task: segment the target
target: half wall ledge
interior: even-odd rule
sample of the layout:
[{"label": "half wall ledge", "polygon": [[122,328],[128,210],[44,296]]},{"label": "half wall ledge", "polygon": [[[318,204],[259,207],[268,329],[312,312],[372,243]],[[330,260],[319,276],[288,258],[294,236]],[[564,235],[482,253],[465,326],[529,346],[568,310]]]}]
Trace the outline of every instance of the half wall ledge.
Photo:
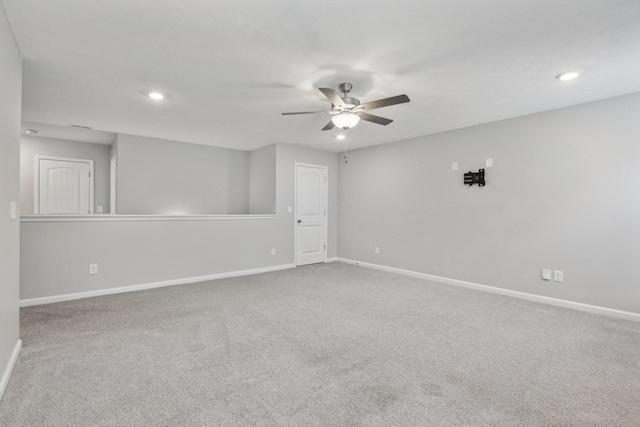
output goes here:
[{"label": "half wall ledge", "polygon": [[242,220],[272,220],[278,217],[274,214],[249,214],[227,215],[131,215],[94,214],[90,215],[23,215],[19,218],[21,222],[101,222],[124,221],[219,221]]}]

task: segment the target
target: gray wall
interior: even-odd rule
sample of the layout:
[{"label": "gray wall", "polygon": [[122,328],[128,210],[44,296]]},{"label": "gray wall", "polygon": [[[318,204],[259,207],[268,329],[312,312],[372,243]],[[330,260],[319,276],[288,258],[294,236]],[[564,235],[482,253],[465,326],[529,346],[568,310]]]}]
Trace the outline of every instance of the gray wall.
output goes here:
[{"label": "gray wall", "polygon": [[245,214],[249,213],[249,152],[124,134],[118,134],[117,181],[117,214]]},{"label": "gray wall", "polygon": [[10,220],[10,203],[19,201],[20,130],[21,116],[22,61],[2,7],[0,7],[0,379],[7,371],[11,356],[19,339],[19,245],[20,225],[19,220]]},{"label": "gray wall", "polygon": [[[294,163],[302,162],[329,166],[328,257],[337,257],[337,158],[336,154],[278,144],[276,150],[276,218],[259,220],[179,221],[66,222],[23,222],[21,237],[21,299],[27,299],[173,280],[289,264],[294,263],[294,215],[287,212],[287,207],[294,204]],[[98,263],[99,275],[88,276],[88,263]],[[276,256],[270,255],[270,248],[276,248]],[[123,146],[121,137],[118,148],[120,154]]]},{"label": "gray wall", "polygon": [[[626,96],[351,152],[348,165],[339,164],[340,187],[339,256],[345,258],[577,302],[640,313],[640,121],[640,94]],[[486,188],[462,185],[463,172],[484,168],[486,158],[493,158],[494,167],[486,169]],[[564,271],[564,283],[544,282],[539,278],[542,267]],[[450,170],[452,161],[460,163],[457,171]],[[380,255],[374,255],[374,246],[380,247]]]},{"label": "gray wall", "polygon": [[[21,275],[20,299],[26,299],[67,294],[198,277],[227,272],[239,271],[289,263],[284,246],[288,244],[278,232],[279,222],[275,219],[260,220],[176,221],[62,222],[22,222]],[[99,275],[88,275],[88,265],[98,263]],[[270,247],[283,248],[275,257],[270,255]]]},{"label": "gray wall", "polygon": [[108,145],[28,136],[21,136],[21,157],[20,200],[23,214],[34,214],[34,155],[43,155],[94,160],[94,212],[97,213],[96,206],[103,206],[103,213],[109,213],[110,152],[112,148]]},{"label": "gray wall", "polygon": [[249,203],[249,213],[254,214],[271,213],[275,213],[276,193],[276,145],[271,145],[250,152]]}]

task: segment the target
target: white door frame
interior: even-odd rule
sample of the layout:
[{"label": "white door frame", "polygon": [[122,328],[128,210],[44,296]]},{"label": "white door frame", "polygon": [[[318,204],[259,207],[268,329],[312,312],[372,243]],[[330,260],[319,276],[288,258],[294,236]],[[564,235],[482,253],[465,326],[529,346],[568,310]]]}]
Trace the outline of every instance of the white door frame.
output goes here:
[{"label": "white door frame", "polygon": [[34,213],[39,215],[40,211],[39,195],[40,197],[40,160],[47,160],[62,161],[82,163],[88,163],[90,175],[89,178],[89,213],[93,215],[94,205],[94,160],[88,159],[69,158],[45,155],[34,155]]},{"label": "white door frame", "polygon": [[111,158],[110,165],[110,214],[117,214],[117,158],[115,155]]},{"label": "white door frame", "polygon": [[319,165],[295,162],[294,171],[294,214],[293,218],[294,234],[294,262],[297,267],[298,265],[298,227],[296,217],[297,219],[297,170],[299,166],[319,168],[325,170],[325,175],[327,178],[325,182],[325,197],[324,204],[325,208],[324,223],[325,234],[324,239],[324,244],[326,248],[324,252],[324,261],[326,264],[328,249],[328,166],[324,165]]}]

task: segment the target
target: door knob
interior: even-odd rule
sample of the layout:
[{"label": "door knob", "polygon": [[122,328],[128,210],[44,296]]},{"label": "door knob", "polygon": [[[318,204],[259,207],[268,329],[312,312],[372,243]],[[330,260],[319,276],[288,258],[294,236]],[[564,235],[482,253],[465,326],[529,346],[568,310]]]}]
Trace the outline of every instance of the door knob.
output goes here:
[{"label": "door knob", "polygon": [[300,224],[302,221],[303,220],[299,219],[296,221]]}]

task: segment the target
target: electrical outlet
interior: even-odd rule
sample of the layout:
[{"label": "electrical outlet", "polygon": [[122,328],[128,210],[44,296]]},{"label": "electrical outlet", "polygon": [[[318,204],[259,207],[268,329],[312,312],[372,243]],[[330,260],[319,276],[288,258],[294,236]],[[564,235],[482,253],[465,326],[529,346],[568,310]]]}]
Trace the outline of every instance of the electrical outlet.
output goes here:
[{"label": "electrical outlet", "polygon": [[271,255],[276,255],[276,248],[271,248]]},{"label": "electrical outlet", "polygon": [[97,213],[103,213],[103,207],[104,206],[98,205],[96,211],[97,209]]},{"label": "electrical outlet", "polygon": [[92,275],[98,274],[98,264],[89,264],[89,274]]},{"label": "electrical outlet", "polygon": [[551,280],[551,270],[549,269],[542,269],[541,276],[542,280],[549,281]]},{"label": "electrical outlet", "polygon": [[563,282],[563,271],[554,270],[553,275],[553,280],[556,282]]},{"label": "electrical outlet", "polygon": [[374,253],[377,255],[379,255],[380,251],[379,247],[375,246],[377,247],[374,247]]},{"label": "electrical outlet", "polygon": [[490,168],[493,167],[493,159],[491,158],[486,158],[485,162],[485,166],[486,168]]},{"label": "electrical outlet", "polygon": [[451,170],[454,171],[458,170],[458,163],[456,162],[452,162],[451,166]]}]

